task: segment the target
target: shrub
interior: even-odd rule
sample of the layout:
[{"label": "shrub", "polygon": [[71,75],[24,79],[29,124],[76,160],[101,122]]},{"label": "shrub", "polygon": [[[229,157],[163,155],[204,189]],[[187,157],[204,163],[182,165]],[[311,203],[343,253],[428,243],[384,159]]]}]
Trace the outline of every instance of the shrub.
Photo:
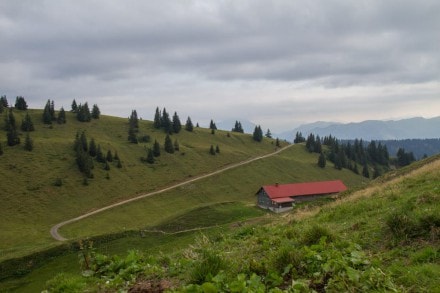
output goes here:
[{"label": "shrub", "polygon": [[326,228],[321,226],[315,225],[313,225],[313,226],[306,230],[302,236],[299,242],[305,245],[311,245],[319,243],[320,239],[324,237],[326,238],[327,242],[332,242],[335,238],[335,236]]},{"label": "shrub", "polygon": [[225,265],[221,257],[213,252],[207,251],[203,251],[201,260],[195,263],[193,268],[191,272],[191,281],[194,283],[201,284],[204,282],[209,281],[220,272],[221,269],[225,267]]}]

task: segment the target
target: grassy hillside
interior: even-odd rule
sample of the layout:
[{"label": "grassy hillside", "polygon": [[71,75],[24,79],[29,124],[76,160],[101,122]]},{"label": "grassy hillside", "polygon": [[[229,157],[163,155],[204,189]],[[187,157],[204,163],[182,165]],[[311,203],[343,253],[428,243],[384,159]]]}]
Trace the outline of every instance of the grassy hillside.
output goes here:
[{"label": "grassy hillside", "polygon": [[[151,288],[173,289],[177,292],[379,292],[385,291],[404,292],[439,292],[438,286],[440,278],[440,180],[440,157],[411,166],[400,172],[376,181],[364,189],[349,193],[330,203],[319,206],[304,206],[286,214],[274,216],[270,224],[248,224],[229,233],[203,234],[186,249],[160,255],[132,251],[123,257],[99,255],[90,250],[85,252],[90,261],[88,268],[83,262],[83,270],[89,277],[62,273],[46,284],[51,291],[69,290],[93,292],[105,290],[126,289],[139,290]],[[164,229],[170,225],[161,225]]]},{"label": "grassy hillside", "polygon": [[[193,132],[182,131],[171,136],[173,141],[177,139],[180,145],[180,151],[174,154],[168,154],[163,151],[165,132],[153,128],[151,121],[140,121],[139,136],[150,135],[152,141],[157,139],[162,147],[162,154],[154,165],[145,164],[139,159],[147,155],[145,148],[151,147],[152,143],[131,144],[127,141],[128,129],[128,119],[105,116],[87,123],[78,122],[72,113],[67,113],[67,124],[43,125],[41,110],[28,110],[37,131],[29,133],[34,142],[34,150],[30,152],[25,151],[22,144],[12,147],[6,146],[6,132],[0,128],[0,138],[4,151],[1,160],[0,168],[2,215],[6,221],[0,221],[0,260],[23,255],[58,244],[50,237],[49,229],[55,224],[110,204],[171,185],[246,159],[273,152],[275,148],[273,140],[265,139],[260,143],[253,141],[250,135],[217,131],[213,135],[209,129],[195,128]],[[200,181],[160,195],[117,208],[62,228],[61,233],[69,238],[86,237],[99,234],[151,227],[196,208],[217,203],[237,201],[247,204],[254,204],[254,193],[261,184],[340,178],[350,186],[361,185],[363,178],[346,171],[339,172],[330,167],[323,170],[316,167],[316,156],[305,152],[302,146],[296,146],[272,159],[252,163],[251,165]],[[89,140],[93,137],[105,153],[109,150],[118,152],[123,168],[117,168],[115,162],[111,164],[111,169],[106,171],[103,164],[95,162],[94,177],[87,186],[83,185],[83,177],[76,165],[73,144],[76,133],[84,130]],[[19,127],[26,112],[14,110],[14,115]],[[220,154],[213,156],[209,154],[210,145],[219,146]],[[5,111],[0,117],[0,121],[4,121]],[[22,143],[25,135],[21,133]],[[56,186],[61,181],[62,185]]]},{"label": "grassy hillside", "polygon": [[[0,138],[4,151],[1,160],[0,168],[2,215],[6,221],[0,221],[0,260],[50,245],[53,241],[48,232],[51,226],[59,222],[97,208],[178,182],[190,177],[209,172],[223,166],[255,156],[272,152],[274,148],[273,142],[268,140],[258,143],[254,142],[249,135],[232,133],[228,138],[225,131],[217,131],[213,136],[208,129],[195,128],[194,132],[183,131],[172,136],[173,142],[176,138],[180,145],[180,152],[170,155],[163,151],[157,162],[152,166],[141,162],[140,157],[146,157],[145,147],[151,147],[152,143],[135,145],[127,142],[128,124],[127,119],[105,116],[87,123],[78,122],[72,113],[67,113],[67,124],[59,125],[55,123],[51,126],[42,124],[42,110],[29,110],[37,131],[29,133],[34,142],[34,151],[28,152],[23,149],[23,144],[12,147],[6,146],[6,133],[1,126]],[[90,180],[88,186],[82,185],[83,177],[76,166],[73,148],[73,143],[76,132],[85,130],[88,139],[94,138],[106,154],[107,150],[117,151],[124,168],[116,169],[116,163],[111,164],[111,171],[105,171],[103,165],[95,162],[94,179]],[[163,148],[165,135],[162,130],[153,129],[151,121],[140,121],[139,136],[149,134],[154,142],[156,138]],[[209,154],[210,145],[219,145],[221,153],[215,157]],[[26,112],[13,110],[18,127]],[[62,186],[55,186],[55,181],[62,179]],[[0,115],[0,124],[3,124],[5,113]],[[24,142],[24,133],[20,139]]]}]

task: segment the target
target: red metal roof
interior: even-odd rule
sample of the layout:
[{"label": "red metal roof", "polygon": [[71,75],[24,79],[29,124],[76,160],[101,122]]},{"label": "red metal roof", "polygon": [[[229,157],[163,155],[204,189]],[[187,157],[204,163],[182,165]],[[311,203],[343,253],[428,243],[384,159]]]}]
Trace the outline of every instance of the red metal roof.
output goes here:
[{"label": "red metal roof", "polygon": [[277,203],[282,203],[291,202],[295,201],[292,198],[288,197],[283,197],[281,198],[273,198],[272,200]]},{"label": "red metal roof", "polygon": [[267,185],[262,187],[267,194],[271,199],[285,198],[298,196],[317,195],[336,193],[341,192],[346,190],[347,188],[341,180],[336,180],[332,181],[309,182],[305,183],[283,184]]}]

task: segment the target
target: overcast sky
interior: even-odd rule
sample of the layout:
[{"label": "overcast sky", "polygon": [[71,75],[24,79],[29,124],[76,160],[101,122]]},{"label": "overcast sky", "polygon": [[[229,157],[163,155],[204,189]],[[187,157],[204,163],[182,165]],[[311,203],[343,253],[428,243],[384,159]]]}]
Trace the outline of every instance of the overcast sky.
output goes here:
[{"label": "overcast sky", "polygon": [[98,104],[103,114],[127,117],[134,108],[142,118],[152,120],[156,106],[178,113],[183,121],[189,114],[194,122],[207,123],[212,117],[216,122],[228,119],[249,120],[275,132],[291,129],[303,122],[326,121],[350,122],[371,119],[397,119],[417,116],[432,117],[440,115],[440,0],[420,0],[298,1],[262,1],[254,0],[206,1],[165,0],[157,1],[112,1],[106,0],[76,1],[1,0],[0,5],[0,94],[6,94],[11,104],[17,95],[23,95],[31,108],[43,108],[47,99],[55,100],[55,107],[69,109],[73,99],[80,103]]}]

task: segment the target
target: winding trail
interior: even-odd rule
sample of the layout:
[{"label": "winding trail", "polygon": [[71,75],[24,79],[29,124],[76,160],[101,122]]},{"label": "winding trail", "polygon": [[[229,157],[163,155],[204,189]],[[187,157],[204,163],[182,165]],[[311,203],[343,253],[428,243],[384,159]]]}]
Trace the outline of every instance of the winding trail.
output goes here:
[{"label": "winding trail", "polygon": [[174,185],[155,191],[143,194],[136,197],[121,201],[98,209],[68,220],[59,223],[55,225],[50,229],[50,233],[52,237],[56,240],[60,241],[64,241],[68,240],[59,234],[58,230],[62,227],[66,225],[83,219],[110,209],[119,206],[138,200],[155,195],[166,192],[171,190],[194,182],[203,179],[222,173],[228,170],[236,168],[253,162],[259,160],[267,158],[275,155],[285,150],[294,144],[290,144],[285,147],[279,149],[274,152],[261,156],[253,158],[237,163],[228,166],[207,174],[201,175]]}]

